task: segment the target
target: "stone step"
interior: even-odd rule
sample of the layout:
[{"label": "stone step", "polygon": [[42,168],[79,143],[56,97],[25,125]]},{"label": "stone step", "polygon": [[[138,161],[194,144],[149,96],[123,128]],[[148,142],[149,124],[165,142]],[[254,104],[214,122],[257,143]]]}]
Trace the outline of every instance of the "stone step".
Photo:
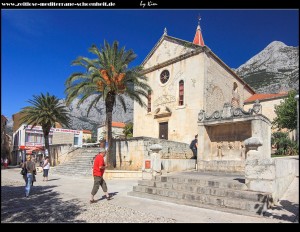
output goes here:
[{"label": "stone step", "polygon": [[71,175],[92,176],[93,159],[99,152],[99,148],[80,148],[76,150],[76,153],[73,153],[69,160],[51,169],[51,172],[63,175],[73,176]]},{"label": "stone step", "polygon": [[76,163],[74,164],[68,164],[56,166],[58,169],[58,167],[62,168],[67,167],[77,167],[75,168],[84,167],[90,167],[90,168],[94,166],[90,163],[84,163],[82,164]]},{"label": "stone step", "polygon": [[[147,185],[141,185],[139,184],[136,189],[133,190],[144,192],[151,191],[149,192],[155,192],[155,189],[161,189],[168,190],[176,192],[176,191],[185,193],[198,194],[215,196],[220,197],[226,197],[230,198],[248,200],[252,201],[265,202],[266,198],[270,197],[268,194],[260,192],[240,190],[237,190],[225,188],[218,188],[201,186],[185,184],[170,183],[154,182],[152,186]],[[147,188],[147,191],[145,189],[143,188]],[[142,184],[146,183],[142,182]]]},{"label": "stone step", "polygon": [[[197,178],[186,177],[166,176],[156,176],[155,179],[156,182],[169,183],[188,184],[200,186],[204,186],[218,188],[227,188],[239,190],[246,190],[247,186],[243,183],[228,181],[222,181],[205,179]],[[147,180],[142,180],[144,181],[149,181]],[[141,182],[138,183],[142,183],[142,181]]]},{"label": "stone step", "polygon": [[76,168],[72,167],[74,168],[65,168],[55,169],[52,171],[59,171],[68,172],[72,172],[74,170],[81,170],[79,171],[91,170],[91,168],[79,168],[81,169]]},{"label": "stone step", "polygon": [[89,171],[85,172],[81,172],[76,171],[72,172],[52,172],[58,174],[71,176],[74,175],[88,175],[92,176],[92,172],[87,172]]},{"label": "stone step", "polygon": [[240,199],[227,197],[215,196],[203,194],[193,193],[189,192],[177,191],[166,189],[154,188],[142,186],[134,186],[133,191],[143,193],[156,195],[165,197],[170,198],[174,198],[178,200],[189,201],[195,201],[201,204],[215,205],[215,206],[235,209],[244,210],[254,213],[261,214],[265,206],[265,202],[267,202],[267,197],[266,195],[263,202],[257,202],[250,200]]},{"label": "stone step", "polygon": [[217,209],[238,212],[239,214],[248,213],[245,214],[258,215],[266,211],[271,199],[271,194],[262,192],[248,191],[244,182],[245,180],[243,176],[234,174],[207,173],[191,172],[181,172],[160,176],[156,176],[150,180],[139,180],[138,185],[133,187],[133,191],[129,195],[161,200],[182,204],[206,208],[208,206]]},{"label": "stone step", "polygon": [[[218,197],[214,197],[212,196],[206,197],[206,201],[199,196],[196,197],[190,194],[185,194],[183,198],[179,199],[175,197],[165,196],[157,194],[148,194],[150,193],[131,191],[133,192],[128,192],[128,195],[138,197],[145,198],[167,202],[170,202],[178,204],[192,206],[201,208],[205,208],[214,210],[228,212],[236,214],[248,215],[255,216],[259,216],[263,214],[267,209],[267,203],[260,203],[250,202],[239,200],[233,199],[229,199]],[[205,204],[202,202],[206,202]]]},{"label": "stone step", "polygon": [[92,171],[88,170],[81,170],[67,171],[61,170],[59,171],[53,171],[53,173],[61,174],[65,174],[70,173],[68,174],[83,173],[92,173]]},{"label": "stone step", "polygon": [[71,173],[80,172],[84,172],[91,171],[89,169],[83,170],[79,170],[75,169],[71,170],[66,170],[60,169],[62,170],[53,170],[53,173]]}]

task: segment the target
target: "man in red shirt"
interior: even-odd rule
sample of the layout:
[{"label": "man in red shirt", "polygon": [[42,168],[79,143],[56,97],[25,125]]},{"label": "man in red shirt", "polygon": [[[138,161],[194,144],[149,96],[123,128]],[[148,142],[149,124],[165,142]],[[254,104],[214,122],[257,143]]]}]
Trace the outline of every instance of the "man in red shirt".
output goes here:
[{"label": "man in red shirt", "polygon": [[93,190],[92,188],[90,203],[95,203],[94,196],[98,191],[101,184],[102,189],[106,196],[106,199],[109,200],[111,199],[107,191],[107,186],[105,180],[103,179],[103,175],[106,167],[108,166],[106,164],[105,166],[104,158],[106,155],[106,151],[104,148],[100,148],[100,152],[97,155],[94,160],[93,171],[94,181]]}]

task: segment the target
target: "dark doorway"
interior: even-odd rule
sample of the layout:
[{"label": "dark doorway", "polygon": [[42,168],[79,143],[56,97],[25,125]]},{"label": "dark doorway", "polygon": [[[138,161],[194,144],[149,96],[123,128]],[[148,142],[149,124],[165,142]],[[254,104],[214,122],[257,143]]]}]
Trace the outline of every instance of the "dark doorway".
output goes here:
[{"label": "dark doorway", "polygon": [[162,122],[164,123],[159,123],[159,137],[160,139],[164,139],[168,140],[168,122]]}]

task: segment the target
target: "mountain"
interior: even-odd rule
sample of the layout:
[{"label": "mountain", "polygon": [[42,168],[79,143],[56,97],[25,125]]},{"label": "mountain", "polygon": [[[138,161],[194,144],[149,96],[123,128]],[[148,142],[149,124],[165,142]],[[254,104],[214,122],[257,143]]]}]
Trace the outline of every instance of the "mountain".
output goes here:
[{"label": "mountain", "polygon": [[279,41],[273,41],[264,49],[234,71],[242,78],[258,93],[273,93],[286,92],[293,89],[299,90],[299,47],[288,46],[283,43]]},{"label": "mountain", "polygon": [[[105,123],[106,117],[105,105],[102,101],[97,104],[96,108],[92,108],[88,116],[87,115],[87,110],[94,96],[89,97],[86,101],[78,107],[77,106],[79,99],[75,99],[68,107],[71,120],[70,128],[79,130],[83,129],[92,131],[95,136],[97,132],[97,128]],[[113,121],[128,123],[133,121],[133,100],[124,96],[126,103],[126,112],[124,112],[122,105],[117,101],[113,111],[113,116],[112,114]],[[13,120],[7,116],[8,121],[6,127],[6,133],[12,136],[13,132]],[[65,100],[61,98],[60,102],[65,106]]]},{"label": "mountain", "polygon": [[11,137],[13,134],[13,122],[12,118],[6,117],[7,119],[6,130],[6,134],[10,135]]},{"label": "mountain", "polygon": [[[89,106],[94,96],[89,97],[86,101],[78,107],[77,106],[79,99],[75,99],[67,108],[69,109],[72,123],[71,124],[71,128],[80,130],[81,129],[92,130],[94,135],[97,131],[97,128],[105,123],[106,117],[105,102],[101,101],[94,107],[91,110],[88,116],[87,115],[88,106]],[[113,121],[128,123],[133,121],[133,100],[125,96],[126,108],[126,112],[124,112],[123,108],[120,102],[117,100],[114,108],[112,117]],[[65,101],[62,98],[61,102],[65,105]]]}]

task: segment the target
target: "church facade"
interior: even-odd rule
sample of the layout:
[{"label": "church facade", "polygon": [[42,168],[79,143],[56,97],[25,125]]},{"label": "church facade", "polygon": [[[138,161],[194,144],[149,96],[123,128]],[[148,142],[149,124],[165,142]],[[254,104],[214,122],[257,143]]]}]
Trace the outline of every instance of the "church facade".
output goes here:
[{"label": "church facade", "polygon": [[165,30],[163,35],[142,63],[144,67],[144,73],[152,90],[148,97],[148,108],[143,108],[134,102],[134,137],[143,136],[170,140],[180,142],[189,143],[198,132],[198,113],[202,109],[209,115],[217,110],[221,110],[226,102],[230,103],[236,107],[243,107],[243,102],[255,93],[253,89],[246,83],[215,54],[205,45],[202,35],[200,25],[198,25],[193,43],[169,36]]}]

